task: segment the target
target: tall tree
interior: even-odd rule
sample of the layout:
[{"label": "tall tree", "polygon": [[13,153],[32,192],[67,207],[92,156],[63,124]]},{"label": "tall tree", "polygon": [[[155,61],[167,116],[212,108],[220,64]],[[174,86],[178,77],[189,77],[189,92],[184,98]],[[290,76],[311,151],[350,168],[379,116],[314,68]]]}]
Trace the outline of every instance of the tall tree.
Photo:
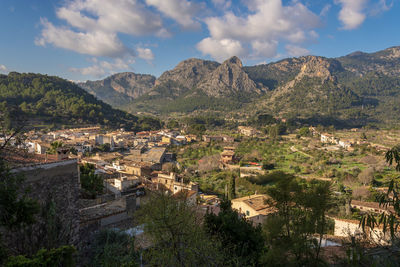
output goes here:
[{"label": "tall tree", "polygon": [[[269,250],[264,259],[265,264],[278,265],[290,264],[294,263],[301,265],[317,264],[320,263],[320,249],[322,238],[326,231],[327,224],[325,216],[331,202],[331,196],[328,183],[322,183],[318,181],[312,181],[308,183],[304,181],[298,180],[294,177],[288,177],[285,179],[281,179],[273,186],[267,189],[268,194],[271,198],[268,202],[277,208],[277,212],[267,218],[264,229]],[[318,241],[313,238],[314,232],[319,235]]]},{"label": "tall tree", "polygon": [[223,200],[220,205],[221,209],[220,213],[216,215],[212,213],[207,213],[204,218],[204,227],[207,232],[221,242],[224,247],[224,266],[260,266],[260,258],[265,249],[261,226],[255,226],[231,208],[231,202],[227,200]]},{"label": "tall tree", "polygon": [[196,212],[196,208],[192,206],[184,199],[180,200],[168,195],[159,192],[155,192],[150,195],[149,201],[140,209],[138,217],[139,222],[144,225],[145,234],[151,239],[153,246],[145,253],[145,259],[152,266],[218,266],[222,265],[221,261],[220,246],[218,242],[210,238],[205,232],[201,226],[201,217]]},{"label": "tall tree", "polygon": [[235,198],[236,198],[236,177],[234,173],[231,173],[231,174],[228,179],[229,179],[228,185],[229,183],[228,199],[231,200]]},{"label": "tall tree", "polygon": [[331,183],[329,182],[315,180],[311,180],[303,194],[303,206],[311,210],[312,221],[315,227],[314,232],[318,234],[319,237],[318,242],[315,246],[315,262],[319,264],[320,258],[319,260],[321,246],[323,237],[327,231],[328,221],[326,216],[327,211],[333,206],[333,200],[331,190]]}]

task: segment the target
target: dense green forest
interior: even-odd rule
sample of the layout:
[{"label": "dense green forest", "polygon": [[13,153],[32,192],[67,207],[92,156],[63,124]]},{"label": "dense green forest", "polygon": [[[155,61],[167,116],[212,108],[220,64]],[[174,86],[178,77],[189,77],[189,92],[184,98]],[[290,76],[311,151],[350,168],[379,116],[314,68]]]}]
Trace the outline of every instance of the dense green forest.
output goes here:
[{"label": "dense green forest", "polygon": [[141,123],[146,122],[145,128],[160,128],[160,122],[154,123],[151,119],[145,118],[140,119],[132,114],[113,108],[109,105],[103,102],[98,100],[93,96],[73,83],[57,77],[38,74],[28,73],[21,74],[13,72],[8,75],[0,75],[0,105],[4,111],[13,110],[17,109],[20,117],[25,117],[29,126],[44,125],[74,125],[97,124],[112,128],[118,128],[122,127],[132,130],[142,130]]}]

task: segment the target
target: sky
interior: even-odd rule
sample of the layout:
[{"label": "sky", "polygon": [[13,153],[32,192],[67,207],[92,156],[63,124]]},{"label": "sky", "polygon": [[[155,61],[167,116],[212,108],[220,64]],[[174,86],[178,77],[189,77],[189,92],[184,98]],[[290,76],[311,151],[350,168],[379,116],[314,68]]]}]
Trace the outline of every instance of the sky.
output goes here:
[{"label": "sky", "polygon": [[97,80],[118,72],[128,71],[159,76],[165,71],[171,69],[183,60],[194,57],[222,62],[232,56],[238,56],[245,65],[265,64],[289,57],[312,55],[335,57],[346,55],[355,51],[372,52],[400,45],[400,0],[210,0],[206,1],[194,0],[0,0],[0,73],[6,74],[11,71],[40,73],[58,76],[75,81]]}]

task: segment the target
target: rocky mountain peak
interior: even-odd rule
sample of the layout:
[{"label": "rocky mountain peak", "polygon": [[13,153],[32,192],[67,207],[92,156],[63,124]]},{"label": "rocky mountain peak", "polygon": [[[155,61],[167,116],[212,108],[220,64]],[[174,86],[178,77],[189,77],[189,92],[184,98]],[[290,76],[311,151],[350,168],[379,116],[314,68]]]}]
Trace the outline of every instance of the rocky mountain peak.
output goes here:
[{"label": "rocky mountain peak", "polygon": [[180,62],[174,69],[165,72],[156,80],[156,86],[169,81],[173,81],[179,84],[188,89],[192,88],[207,75],[218,67],[220,64],[216,62],[212,61],[204,60],[193,58]]},{"label": "rocky mountain peak", "polygon": [[304,62],[299,73],[296,78],[300,79],[305,76],[312,77],[320,77],[323,81],[328,80],[334,80],[333,73],[334,71],[342,68],[340,63],[338,61],[316,56],[304,56]]},{"label": "rocky mountain peak", "polygon": [[197,87],[210,96],[217,97],[221,97],[235,95],[243,93],[250,94],[260,94],[264,92],[264,88],[258,86],[253,80],[249,78],[248,74],[243,70],[243,66],[241,61],[238,57],[234,56],[225,61],[217,68],[213,72],[206,76],[204,80]]},{"label": "rocky mountain peak", "polygon": [[222,64],[229,65],[238,65],[240,68],[243,67],[242,61],[236,56],[234,56],[230,58],[223,62]]}]

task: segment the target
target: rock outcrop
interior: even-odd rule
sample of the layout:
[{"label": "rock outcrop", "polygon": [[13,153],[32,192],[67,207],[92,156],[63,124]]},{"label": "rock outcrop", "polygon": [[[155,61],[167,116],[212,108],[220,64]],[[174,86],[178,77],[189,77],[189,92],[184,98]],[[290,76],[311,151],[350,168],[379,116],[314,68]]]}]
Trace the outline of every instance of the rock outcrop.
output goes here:
[{"label": "rock outcrop", "polygon": [[[88,81],[84,83],[79,83],[78,85],[101,100],[107,103],[112,105],[125,104],[120,101],[128,102],[141,96],[149,92],[153,87],[155,83],[156,78],[154,76],[145,74],[137,74],[130,72],[125,72],[112,75],[102,80],[94,81]],[[125,101],[122,100],[126,97]]]},{"label": "rock outcrop", "polygon": [[209,96],[218,97],[230,96],[240,94],[261,94],[265,91],[263,87],[257,85],[254,81],[250,79],[248,75],[243,69],[242,63],[238,57],[235,56],[225,61],[219,66],[213,72],[206,76],[204,80],[200,83],[199,83],[197,87]]},{"label": "rock outcrop", "polygon": [[175,82],[186,89],[191,89],[194,87],[208,75],[217,68],[220,64],[216,62],[212,61],[203,60],[194,58],[190,58],[192,59],[185,60],[179,63],[174,69],[164,72],[157,80],[155,84],[160,85],[169,81]]}]

